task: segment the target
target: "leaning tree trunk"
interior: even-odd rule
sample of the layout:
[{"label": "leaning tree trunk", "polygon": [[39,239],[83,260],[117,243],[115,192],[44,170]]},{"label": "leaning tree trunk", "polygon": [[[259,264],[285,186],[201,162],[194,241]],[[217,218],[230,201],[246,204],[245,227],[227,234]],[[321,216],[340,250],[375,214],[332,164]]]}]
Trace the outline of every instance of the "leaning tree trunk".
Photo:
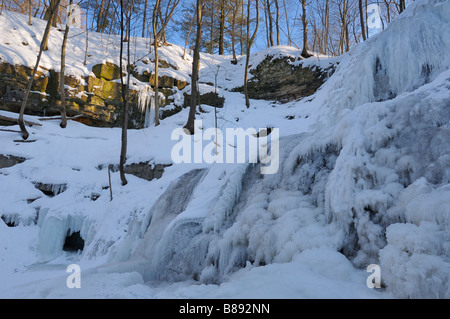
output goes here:
[{"label": "leaning tree trunk", "polygon": [[[50,13],[41,43],[39,52],[37,58],[36,63],[31,76],[28,82],[24,98],[22,102],[19,114],[18,122],[22,135],[23,139],[25,140],[30,136],[26,128],[23,117],[27,102],[30,91],[36,74],[45,45],[45,39],[48,39],[49,34],[51,27],[51,23],[53,15],[55,12],[53,9]],[[55,7],[59,5],[60,0],[56,0]]]},{"label": "leaning tree trunk", "polygon": [[195,16],[196,15],[193,15],[190,21],[189,25],[189,29],[186,37],[184,49],[182,57],[183,60],[185,60],[186,51],[189,40],[189,37],[192,29],[193,23]]},{"label": "leaning tree trunk", "polygon": [[[45,13],[44,20],[46,20],[50,22],[50,26],[56,27],[56,23],[57,19],[56,19],[58,11],[60,0],[51,0],[50,4]],[[46,51],[48,50],[48,45],[49,33],[47,33],[44,37],[43,42],[44,46],[43,47],[45,52]]]},{"label": "leaning tree trunk", "polygon": [[197,104],[197,88],[199,69],[200,54],[200,50],[202,31],[202,12],[203,0],[197,0],[196,8],[197,14],[197,28],[196,41],[194,51],[192,70],[191,87],[191,101],[189,113],[188,120],[184,127],[185,130],[187,130],[187,133],[193,135],[195,130],[194,125],[196,108]]}]

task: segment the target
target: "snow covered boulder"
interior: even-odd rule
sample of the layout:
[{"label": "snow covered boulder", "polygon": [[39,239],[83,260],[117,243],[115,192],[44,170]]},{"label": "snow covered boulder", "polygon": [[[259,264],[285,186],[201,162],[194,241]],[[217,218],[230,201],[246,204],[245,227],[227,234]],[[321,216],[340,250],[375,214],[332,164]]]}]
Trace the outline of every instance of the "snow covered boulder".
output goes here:
[{"label": "snow covered boulder", "polygon": [[[333,74],[338,63],[339,58],[332,58],[325,56],[314,56],[308,59],[301,58],[301,51],[292,47],[284,46],[277,46],[256,53],[251,57],[250,62],[251,66],[249,70],[250,78],[248,82],[248,92],[250,98],[255,99],[276,100],[284,103],[302,98],[314,94],[321,85]],[[234,91],[243,91],[243,87],[239,87]]]}]

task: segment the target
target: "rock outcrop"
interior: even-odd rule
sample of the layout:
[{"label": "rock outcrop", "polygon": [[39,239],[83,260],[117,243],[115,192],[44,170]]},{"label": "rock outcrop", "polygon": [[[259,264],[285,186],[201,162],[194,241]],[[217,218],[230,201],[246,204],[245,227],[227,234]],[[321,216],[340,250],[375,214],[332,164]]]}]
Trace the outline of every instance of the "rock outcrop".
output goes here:
[{"label": "rock outcrop", "polygon": [[[269,55],[255,67],[249,70],[252,76],[248,83],[248,93],[250,98],[255,99],[275,100],[283,103],[299,99],[314,94],[319,87],[334,73],[335,65],[331,64],[327,68],[323,69],[317,65],[313,64],[306,66],[301,62],[301,57],[295,58],[288,56],[275,58]],[[244,87],[239,87],[234,90],[242,92]]]},{"label": "rock outcrop", "polygon": [[[91,74],[84,77],[75,77],[67,74],[64,80],[67,104],[66,109],[68,116],[78,116],[76,120],[92,126],[108,127],[121,126],[122,104],[120,76],[121,74],[119,66],[109,62],[98,64],[93,66]],[[48,70],[40,67],[36,74],[26,108],[25,113],[30,115],[45,116],[54,116],[60,114],[59,73],[53,70]],[[18,113],[23,99],[28,80],[32,73],[32,69],[21,65],[13,65],[4,62],[0,64],[0,110]],[[164,96],[161,107],[166,106],[174,100],[170,97],[188,85],[188,83],[164,75],[159,77],[159,87]],[[139,104],[139,91],[130,89],[129,128],[139,128],[143,127],[145,120],[142,109]],[[133,76],[136,82],[140,81],[153,87],[155,80],[154,74],[139,74],[133,71]],[[161,67],[172,67],[167,63],[162,63]]]}]

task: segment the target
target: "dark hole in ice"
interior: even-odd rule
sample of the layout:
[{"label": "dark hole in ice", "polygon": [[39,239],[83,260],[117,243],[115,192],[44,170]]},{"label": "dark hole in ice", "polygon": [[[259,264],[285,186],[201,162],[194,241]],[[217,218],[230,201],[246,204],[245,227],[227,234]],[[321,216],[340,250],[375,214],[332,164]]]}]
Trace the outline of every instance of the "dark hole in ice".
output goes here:
[{"label": "dark hole in ice", "polygon": [[8,227],[14,227],[18,226],[14,220],[10,218],[6,218],[5,216],[1,216],[1,218]]},{"label": "dark hole in ice", "polygon": [[80,231],[76,231],[71,234],[68,232],[67,236],[66,236],[63,248],[64,251],[71,252],[76,252],[80,250],[82,251],[84,247],[84,239],[80,236]]}]

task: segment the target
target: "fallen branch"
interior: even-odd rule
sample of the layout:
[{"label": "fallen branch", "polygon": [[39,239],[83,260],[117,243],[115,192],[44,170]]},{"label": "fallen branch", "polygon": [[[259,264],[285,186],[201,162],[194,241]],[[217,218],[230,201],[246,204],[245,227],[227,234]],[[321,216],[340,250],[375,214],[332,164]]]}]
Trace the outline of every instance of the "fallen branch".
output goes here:
[{"label": "fallen branch", "polygon": [[9,132],[17,133],[21,133],[21,131],[15,130],[4,129],[0,129],[0,131]]},{"label": "fallen branch", "polygon": [[[58,117],[53,117],[39,118],[40,121],[58,120],[61,120],[61,116],[56,116]],[[81,118],[84,116],[82,115],[78,115],[71,117],[67,117],[68,120],[77,119],[77,118]]]},{"label": "fallen branch", "polygon": [[13,140],[14,142],[21,143],[29,143],[36,142],[36,140]]},{"label": "fallen branch", "polygon": [[[2,120],[13,123],[18,124],[18,120],[17,118],[13,118],[0,115],[0,120]],[[32,127],[33,125],[42,126],[42,124],[29,121],[24,121],[28,126]]]}]

